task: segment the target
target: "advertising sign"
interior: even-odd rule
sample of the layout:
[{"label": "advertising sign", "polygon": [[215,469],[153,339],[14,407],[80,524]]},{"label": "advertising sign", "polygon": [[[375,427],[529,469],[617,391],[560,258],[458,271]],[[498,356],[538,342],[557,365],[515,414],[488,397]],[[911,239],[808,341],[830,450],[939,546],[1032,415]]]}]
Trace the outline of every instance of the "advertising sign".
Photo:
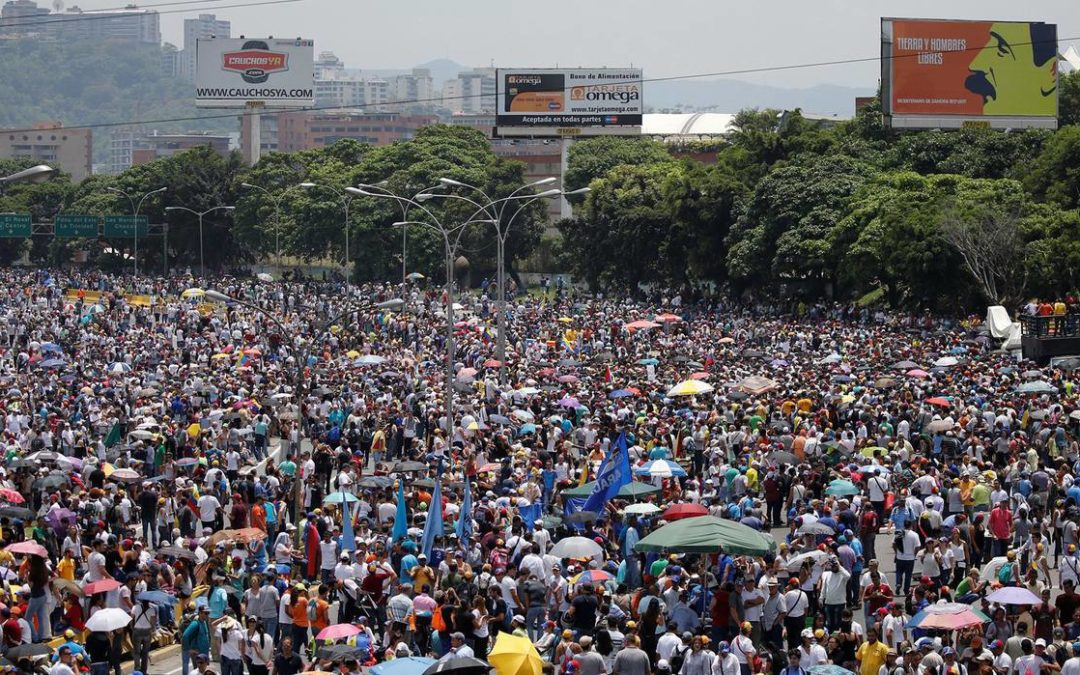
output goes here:
[{"label": "advertising sign", "polygon": [[640,133],[643,110],[643,92],[642,71],[638,69],[500,69],[497,73],[497,93],[496,126],[500,135],[565,136]]},{"label": "advertising sign", "polygon": [[197,40],[196,61],[196,105],[200,107],[242,107],[257,101],[270,108],[299,108],[312,106],[314,102],[314,46],[312,40],[244,39],[209,38]]},{"label": "advertising sign", "polygon": [[935,127],[990,126],[1001,128],[1034,127],[1056,128],[1058,46],[1056,25],[1038,22],[1007,22],[906,19],[882,19],[882,61],[883,99],[886,121],[897,127]]},{"label": "advertising sign", "polygon": [[91,215],[69,214],[61,214],[56,217],[54,224],[54,235],[57,237],[89,237],[94,238],[98,236],[98,226],[99,220],[98,216]]},{"label": "advertising sign", "polygon": [[146,237],[149,233],[148,221],[147,216],[143,215],[136,216],[126,215],[108,215],[104,217],[103,236],[107,238],[134,238],[136,235],[136,221],[138,225],[137,234],[138,237]]},{"label": "advertising sign", "polygon": [[21,214],[9,213],[7,214],[0,214],[0,238],[21,238],[30,237],[32,233],[32,219],[31,214]]}]

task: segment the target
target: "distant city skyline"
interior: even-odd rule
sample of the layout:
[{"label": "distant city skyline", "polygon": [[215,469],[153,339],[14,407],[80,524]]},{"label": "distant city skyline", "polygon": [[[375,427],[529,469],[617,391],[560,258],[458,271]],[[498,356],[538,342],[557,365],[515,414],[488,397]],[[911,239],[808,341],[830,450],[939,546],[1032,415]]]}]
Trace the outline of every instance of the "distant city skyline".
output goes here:
[{"label": "distant city skyline", "polygon": [[[431,3],[418,0],[349,6],[330,0],[308,0],[294,4],[216,10],[211,3],[188,14],[167,14],[160,17],[163,40],[182,45],[184,19],[210,12],[232,22],[233,34],[256,36],[294,34],[315,40],[316,51],[332,51],[350,67],[369,70],[408,69],[436,59],[448,59],[467,67],[632,66],[644,68],[646,77],[668,77],[850,59],[871,59],[860,63],[724,76],[777,87],[807,87],[824,84],[854,87],[877,86],[879,20],[883,16],[1046,21],[1058,24],[1062,50],[1080,41],[1064,41],[1080,35],[1080,4],[1046,0],[1018,3],[1001,0],[953,0],[948,3],[926,0],[851,2],[847,0],[822,0],[812,3],[788,0],[771,3],[705,3],[698,0],[673,0],[659,5],[647,0],[598,1],[589,3],[551,0],[540,10],[533,4],[488,0],[471,0],[467,3]],[[116,6],[114,0],[81,0],[78,4],[86,10]]]}]

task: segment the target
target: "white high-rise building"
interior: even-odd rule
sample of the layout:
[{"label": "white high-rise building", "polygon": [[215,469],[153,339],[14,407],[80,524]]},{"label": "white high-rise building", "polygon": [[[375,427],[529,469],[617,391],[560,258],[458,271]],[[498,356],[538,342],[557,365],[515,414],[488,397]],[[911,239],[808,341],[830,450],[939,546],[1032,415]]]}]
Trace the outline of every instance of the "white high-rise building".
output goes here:
[{"label": "white high-rise building", "polygon": [[442,95],[443,107],[453,113],[460,114],[477,114],[495,111],[496,82],[495,69],[491,68],[482,68],[460,73],[456,79],[447,81],[444,85]]},{"label": "white high-rise building", "polygon": [[415,112],[431,112],[436,106],[433,78],[430,69],[422,68],[415,68],[408,74],[399,75],[389,78],[391,102],[393,110]]},{"label": "white high-rise building", "polygon": [[231,38],[231,23],[226,20],[218,20],[214,14],[200,14],[196,19],[185,19],[183,49],[180,54],[180,76],[187,81],[194,81],[196,66],[196,51],[198,39],[217,38]]}]

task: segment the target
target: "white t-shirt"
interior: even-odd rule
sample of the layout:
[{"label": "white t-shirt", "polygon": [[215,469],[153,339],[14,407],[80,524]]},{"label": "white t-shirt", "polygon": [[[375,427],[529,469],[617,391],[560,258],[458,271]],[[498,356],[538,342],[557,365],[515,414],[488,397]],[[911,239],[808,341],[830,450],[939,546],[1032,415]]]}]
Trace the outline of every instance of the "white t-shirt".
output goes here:
[{"label": "white t-shirt", "polygon": [[209,522],[215,519],[217,511],[221,506],[217,498],[212,495],[204,494],[198,501],[198,506],[200,513],[200,519],[204,522]]}]

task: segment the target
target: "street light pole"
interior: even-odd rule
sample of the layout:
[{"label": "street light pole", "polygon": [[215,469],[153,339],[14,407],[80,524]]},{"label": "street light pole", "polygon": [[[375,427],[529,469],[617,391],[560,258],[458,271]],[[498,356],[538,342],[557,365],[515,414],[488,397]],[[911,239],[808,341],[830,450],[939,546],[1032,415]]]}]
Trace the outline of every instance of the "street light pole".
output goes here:
[{"label": "street light pole", "polygon": [[[448,178],[441,178],[440,182],[447,187],[459,187],[475,191],[483,197],[486,203],[482,204],[461,195],[431,193],[432,197],[463,200],[489,215],[495,225],[497,237],[497,329],[496,358],[500,364],[498,369],[501,383],[505,383],[506,334],[505,253],[505,244],[510,231],[510,222],[503,226],[503,211],[510,202],[524,199],[531,203],[537,199],[562,195],[563,191],[556,189],[549,190],[539,193],[521,194],[524,190],[550,184],[556,181],[554,177],[548,177],[522,186],[516,189],[506,197],[493,200],[478,187]],[[520,207],[516,213],[521,213]]]},{"label": "street light pole", "polygon": [[275,225],[274,231],[275,235],[275,254],[279,265],[281,260],[280,239],[280,231],[281,227],[280,214],[280,205],[286,193],[293,188],[300,187],[299,185],[290,186],[281,191],[277,196],[273,195],[268,189],[251,183],[243,182],[240,186],[247,189],[253,189],[261,192],[267,195],[274,204],[275,213],[274,217]]},{"label": "street light pole", "polygon": [[201,212],[196,211],[186,207],[174,206],[165,208],[165,212],[176,211],[184,211],[193,214],[198,217],[199,231],[200,277],[205,278],[204,251],[203,224],[203,220],[204,216],[218,210],[223,210],[231,214],[235,210],[235,206],[219,206],[211,208]]},{"label": "street light pole", "polygon": [[350,207],[354,197],[347,189],[344,192],[328,185],[305,182],[298,185],[306,189],[322,188],[331,191],[341,199],[344,205],[345,221],[345,257],[346,279],[346,292],[349,292],[351,281],[351,274],[349,246]]},{"label": "street light pole", "polygon": [[21,182],[26,183],[40,183],[54,178],[58,172],[57,170],[47,165],[42,164],[31,167],[7,176],[0,177],[0,195],[4,194],[4,188],[8,185]]},{"label": "street light pole", "polygon": [[[309,353],[296,349],[297,368],[291,377],[298,402],[298,418],[297,422],[298,440],[297,453],[302,452],[302,445],[304,438],[303,399],[306,394],[306,383],[305,370]],[[374,309],[384,309],[395,310],[403,303],[399,298],[376,303],[369,301],[347,309],[319,324],[312,333],[313,338],[321,337],[330,327],[346,317],[356,313]],[[260,314],[276,325],[284,338],[290,334],[280,320],[271,312],[256,304],[227,295],[214,290],[207,290],[204,297],[213,302],[237,304]],[[303,504],[303,486],[297,475],[293,485],[294,508],[293,521],[297,528],[298,541],[302,534],[299,529]]]},{"label": "street light pole", "polygon": [[141,195],[136,206],[134,196],[120,189],[113,187],[108,187],[106,190],[122,195],[128,199],[133,209],[133,234],[134,242],[133,265],[133,275],[137,278],[138,270],[138,214],[144,201],[152,195],[167,191],[167,187],[163,187],[149,191]]},{"label": "street light pole", "polygon": [[[424,212],[431,222],[419,221],[400,221],[403,228],[406,224],[419,225],[439,234],[443,238],[446,263],[446,303],[445,307],[446,323],[446,371],[445,394],[445,413],[447,421],[447,443],[452,445],[454,430],[454,359],[455,355],[454,326],[454,299],[453,282],[454,272],[453,265],[461,236],[469,225],[479,222],[491,222],[469,219],[455,227],[447,227],[427,208],[420,203],[436,195],[429,192],[417,194],[412,198],[402,197],[378,186],[363,185],[359,188],[345,188],[348,193],[355,195],[395,200],[399,204],[417,208]],[[371,189],[379,189],[381,192],[372,192]]]}]

